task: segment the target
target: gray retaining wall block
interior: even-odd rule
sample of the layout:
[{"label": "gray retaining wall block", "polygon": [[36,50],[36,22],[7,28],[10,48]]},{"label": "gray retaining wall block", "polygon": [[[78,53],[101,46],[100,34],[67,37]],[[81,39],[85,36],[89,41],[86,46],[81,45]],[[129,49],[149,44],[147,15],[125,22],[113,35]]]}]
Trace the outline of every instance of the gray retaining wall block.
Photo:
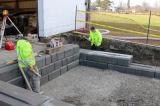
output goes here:
[{"label": "gray retaining wall block", "polygon": [[73,55],[74,53],[73,45],[71,44],[64,46],[65,57],[68,57]]},{"label": "gray retaining wall block", "polygon": [[117,65],[119,60],[119,64],[123,66],[129,66],[133,58],[133,56],[129,55],[114,53],[107,52],[97,51],[92,51],[88,53],[87,60],[89,60],[90,62],[90,60],[98,62],[103,62],[111,64],[113,64]]},{"label": "gray retaining wall block", "polygon": [[67,66],[63,66],[62,68],[61,66],[61,75],[67,72],[68,70]]},{"label": "gray retaining wall block", "polygon": [[41,86],[45,84],[49,81],[49,77],[50,76],[46,75],[42,77],[41,76],[40,82]]},{"label": "gray retaining wall block", "polygon": [[64,51],[60,51],[58,52],[57,53],[57,60],[61,60],[64,59],[65,56]]},{"label": "gray retaining wall block", "polygon": [[134,69],[135,72],[140,72],[138,74],[142,76],[153,78],[154,78],[155,74],[155,67],[147,65],[137,64],[133,64],[129,66],[131,67],[129,68]]},{"label": "gray retaining wall block", "polygon": [[57,60],[57,55],[58,54],[54,53],[50,55],[52,56],[51,57],[52,63],[56,62],[58,59]]},{"label": "gray retaining wall block", "polygon": [[73,68],[74,68],[79,65],[79,60],[75,61],[69,64],[68,64],[67,68],[68,66],[68,71],[69,71]]},{"label": "gray retaining wall block", "polygon": [[88,53],[92,50],[80,49],[80,55],[79,59],[83,60],[87,60],[87,57]]},{"label": "gray retaining wall block", "polygon": [[62,66],[66,66],[68,62],[67,59],[68,58],[66,58],[62,60]]},{"label": "gray retaining wall block", "polygon": [[127,73],[127,68],[123,66],[116,65],[110,64],[108,64],[108,69],[117,71],[123,73]]},{"label": "gray retaining wall block", "polygon": [[49,66],[48,72],[50,73],[54,71],[55,71],[55,63],[51,63]]},{"label": "gray retaining wall block", "polygon": [[[0,106],[72,106],[68,104],[51,98],[45,96],[32,92],[31,92],[28,90],[23,89],[19,87],[17,87],[8,83],[7,83],[0,81],[0,90],[1,94],[0,96],[1,100],[0,102]],[[51,105],[48,105],[49,104]]]},{"label": "gray retaining wall block", "polygon": [[22,76],[18,77],[7,82],[9,83],[15,85],[19,87],[25,87],[25,82]]},{"label": "gray retaining wall block", "polygon": [[61,73],[61,69],[59,69],[49,74],[49,81],[58,77],[58,75],[59,77]]},{"label": "gray retaining wall block", "polygon": [[36,63],[38,68],[41,68],[45,66],[47,64],[45,63],[46,61],[45,57],[46,58],[45,56],[40,56],[42,57],[36,57]]},{"label": "gray retaining wall block", "polygon": [[45,61],[45,65],[48,65],[52,63],[52,59],[51,55],[46,55]]},{"label": "gray retaining wall block", "polygon": [[48,66],[45,66],[39,70],[42,76],[44,76],[48,74],[49,74],[50,70],[50,65],[46,65]]},{"label": "gray retaining wall block", "polygon": [[67,63],[69,64],[73,62],[74,60],[74,56],[69,56],[71,57],[67,57]]},{"label": "gray retaining wall block", "polygon": [[16,64],[8,66],[7,66],[0,69],[0,80],[4,81],[8,81],[13,79],[19,77],[21,74],[18,68],[18,65]]},{"label": "gray retaining wall block", "polygon": [[154,78],[159,79],[160,79],[160,67],[155,67],[156,72],[155,70],[155,74]]},{"label": "gray retaining wall block", "polygon": [[81,54],[77,53],[74,55],[74,61],[77,60],[79,60],[79,55]]},{"label": "gray retaining wall block", "polygon": [[79,53],[80,50],[79,45],[73,45],[74,54]]},{"label": "gray retaining wall block", "polygon": [[108,67],[109,69],[118,71],[119,72],[125,73],[133,75],[143,76],[153,78],[155,77],[155,72],[154,67],[146,65],[136,64],[131,64],[129,67],[116,65],[109,64]]},{"label": "gray retaining wall block", "polygon": [[86,61],[84,61],[87,66],[92,67],[98,68],[101,69],[107,69],[108,68],[108,64],[104,63],[97,62],[85,60]]},{"label": "gray retaining wall block", "polygon": [[60,60],[58,61],[56,61],[55,64],[55,70],[60,69],[62,66],[62,61]]}]

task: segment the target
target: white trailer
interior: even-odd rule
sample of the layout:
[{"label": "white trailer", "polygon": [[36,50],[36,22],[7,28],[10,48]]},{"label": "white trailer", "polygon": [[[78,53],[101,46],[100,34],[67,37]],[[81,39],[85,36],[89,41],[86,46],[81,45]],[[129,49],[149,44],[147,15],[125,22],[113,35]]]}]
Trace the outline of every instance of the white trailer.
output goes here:
[{"label": "white trailer", "polygon": [[84,28],[85,28],[85,23],[76,23],[76,18],[78,18],[80,20],[86,20],[86,15],[85,13],[79,14],[75,14],[77,13],[76,10],[86,10],[86,0],[38,0],[38,15],[39,33],[39,37],[47,37],[62,33],[70,31],[75,30],[75,25],[77,29]]}]

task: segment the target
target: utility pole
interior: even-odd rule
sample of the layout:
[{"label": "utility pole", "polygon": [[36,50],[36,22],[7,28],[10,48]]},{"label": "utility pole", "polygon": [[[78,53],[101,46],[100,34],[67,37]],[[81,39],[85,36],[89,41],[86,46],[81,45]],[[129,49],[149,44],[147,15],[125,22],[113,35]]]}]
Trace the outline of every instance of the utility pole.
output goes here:
[{"label": "utility pole", "polygon": [[[90,12],[91,2],[91,0],[86,0],[86,4],[85,2],[86,6],[86,11],[87,9],[86,18],[86,22],[89,22],[90,20],[90,13],[87,12]],[[89,24],[86,23],[86,28],[89,29]]]},{"label": "utility pole", "polygon": [[127,6],[129,10],[130,8],[130,0],[128,0]]}]

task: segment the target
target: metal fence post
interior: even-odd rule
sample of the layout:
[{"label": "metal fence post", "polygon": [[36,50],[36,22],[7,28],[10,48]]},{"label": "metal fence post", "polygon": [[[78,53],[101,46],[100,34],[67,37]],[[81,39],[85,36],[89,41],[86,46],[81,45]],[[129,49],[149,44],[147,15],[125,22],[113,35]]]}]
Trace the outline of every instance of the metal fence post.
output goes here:
[{"label": "metal fence post", "polygon": [[150,10],[149,19],[148,28],[147,35],[147,39],[146,43],[148,43],[148,41],[150,30],[151,18],[152,12]]}]

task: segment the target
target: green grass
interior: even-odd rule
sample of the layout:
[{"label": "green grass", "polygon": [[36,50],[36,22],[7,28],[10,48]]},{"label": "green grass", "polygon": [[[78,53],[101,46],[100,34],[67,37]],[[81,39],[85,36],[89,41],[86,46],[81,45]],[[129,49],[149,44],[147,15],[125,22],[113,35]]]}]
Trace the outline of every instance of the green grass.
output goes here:
[{"label": "green grass", "polygon": [[[140,15],[128,14],[124,14],[108,13],[100,13],[96,14],[91,14],[91,21],[94,22],[108,26],[108,25],[114,27],[124,29],[136,31],[144,33],[147,33],[147,29],[146,29],[148,26],[149,16],[147,15]],[[119,36],[147,36],[143,34],[143,35],[138,34],[134,33],[126,32],[127,31],[118,30],[111,28],[109,28],[105,27],[110,30],[112,35]],[[151,29],[157,30],[160,31],[160,17],[158,16],[152,15],[151,22]],[[160,36],[160,32],[154,31],[150,31],[151,34],[155,34]]]}]

